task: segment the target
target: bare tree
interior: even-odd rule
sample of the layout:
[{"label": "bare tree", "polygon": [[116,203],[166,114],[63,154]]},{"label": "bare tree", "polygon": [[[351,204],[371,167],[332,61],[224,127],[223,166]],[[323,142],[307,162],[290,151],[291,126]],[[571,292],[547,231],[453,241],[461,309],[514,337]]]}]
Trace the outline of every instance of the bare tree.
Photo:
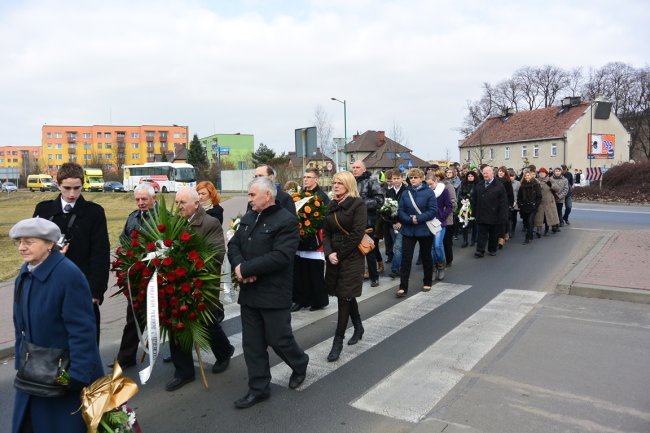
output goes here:
[{"label": "bare tree", "polygon": [[329,114],[324,109],[320,104],[316,106],[314,113],[313,122],[317,129],[317,135],[318,145],[321,149],[321,153],[330,157],[334,157],[336,149],[334,144],[331,140],[331,136],[333,128]]},{"label": "bare tree", "polygon": [[519,84],[515,78],[509,78],[498,83],[495,89],[496,97],[496,104],[501,112],[511,108],[518,111],[518,107],[521,96],[521,91],[519,87]]},{"label": "bare tree", "polygon": [[553,65],[545,65],[537,70],[535,75],[541,101],[543,101],[543,106],[546,107],[552,106],[556,101],[558,93],[567,87],[569,83],[568,75],[567,72]]},{"label": "bare tree", "polygon": [[513,77],[516,81],[520,90],[520,94],[528,110],[539,108],[540,104],[538,100],[539,96],[539,87],[537,86],[536,71],[532,68],[528,66],[525,66],[516,71]]},{"label": "bare tree", "polygon": [[572,97],[580,96],[581,90],[584,85],[583,78],[582,67],[577,67],[572,69],[568,73],[568,81],[567,88],[570,92]]},{"label": "bare tree", "polygon": [[408,140],[401,126],[395,121],[393,121],[393,123],[391,131],[389,137],[396,142],[405,146],[407,146]]}]

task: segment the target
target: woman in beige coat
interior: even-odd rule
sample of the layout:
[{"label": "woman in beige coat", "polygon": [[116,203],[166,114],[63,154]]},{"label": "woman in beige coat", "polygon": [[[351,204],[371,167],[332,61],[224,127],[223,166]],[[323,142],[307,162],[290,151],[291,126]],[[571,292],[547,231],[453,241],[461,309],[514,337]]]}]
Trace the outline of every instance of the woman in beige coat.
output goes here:
[{"label": "woman in beige coat", "polygon": [[547,235],[550,225],[554,234],[559,230],[559,221],[556,204],[553,192],[554,192],[552,183],[548,177],[548,170],[542,166],[538,171],[537,181],[539,182],[542,192],[542,202],[537,211],[535,218],[535,225],[537,228],[536,234],[538,238],[541,237],[541,233],[542,225],[545,225],[544,235]]}]

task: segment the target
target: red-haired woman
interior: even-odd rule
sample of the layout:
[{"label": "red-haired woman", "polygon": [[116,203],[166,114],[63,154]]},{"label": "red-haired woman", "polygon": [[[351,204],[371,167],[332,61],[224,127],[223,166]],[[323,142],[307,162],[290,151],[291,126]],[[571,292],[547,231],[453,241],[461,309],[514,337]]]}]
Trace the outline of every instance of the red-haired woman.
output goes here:
[{"label": "red-haired woman", "polygon": [[220,201],[220,198],[214,185],[209,181],[203,181],[198,183],[196,189],[199,195],[199,200],[201,205],[208,215],[218,219],[223,226],[223,208],[219,205]]}]

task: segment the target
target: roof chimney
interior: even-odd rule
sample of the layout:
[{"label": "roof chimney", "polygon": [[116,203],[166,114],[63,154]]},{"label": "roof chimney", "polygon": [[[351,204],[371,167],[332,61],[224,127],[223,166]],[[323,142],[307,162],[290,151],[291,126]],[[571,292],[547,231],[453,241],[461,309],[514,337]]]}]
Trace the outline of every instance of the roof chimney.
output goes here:
[{"label": "roof chimney", "polygon": [[385,144],[385,131],[377,131],[376,136],[378,144],[378,146]]}]

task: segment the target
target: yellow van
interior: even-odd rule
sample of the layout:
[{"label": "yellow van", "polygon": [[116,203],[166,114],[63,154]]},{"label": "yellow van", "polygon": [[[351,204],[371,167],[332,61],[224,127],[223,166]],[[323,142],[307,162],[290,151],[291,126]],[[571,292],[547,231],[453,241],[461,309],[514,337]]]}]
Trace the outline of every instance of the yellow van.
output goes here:
[{"label": "yellow van", "polygon": [[29,175],[27,179],[27,187],[31,191],[37,190],[42,191],[51,191],[53,184],[53,180],[52,176],[45,174],[37,174],[33,175]]},{"label": "yellow van", "polygon": [[84,178],[83,191],[90,191],[99,192],[103,191],[104,181],[103,177],[103,173],[101,169],[84,169]]}]

